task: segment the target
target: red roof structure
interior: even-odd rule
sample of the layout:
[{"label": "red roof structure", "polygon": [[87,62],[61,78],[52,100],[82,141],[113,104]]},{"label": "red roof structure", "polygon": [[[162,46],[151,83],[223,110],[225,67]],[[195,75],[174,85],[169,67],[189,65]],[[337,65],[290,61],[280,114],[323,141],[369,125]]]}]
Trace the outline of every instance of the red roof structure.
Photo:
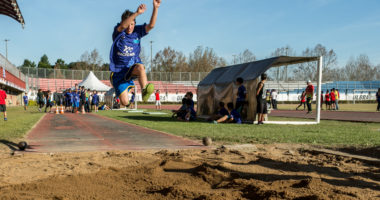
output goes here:
[{"label": "red roof structure", "polygon": [[24,27],[25,22],[20,10],[18,4],[16,0],[0,0],[0,14],[2,14],[10,17],[21,23],[22,27]]}]

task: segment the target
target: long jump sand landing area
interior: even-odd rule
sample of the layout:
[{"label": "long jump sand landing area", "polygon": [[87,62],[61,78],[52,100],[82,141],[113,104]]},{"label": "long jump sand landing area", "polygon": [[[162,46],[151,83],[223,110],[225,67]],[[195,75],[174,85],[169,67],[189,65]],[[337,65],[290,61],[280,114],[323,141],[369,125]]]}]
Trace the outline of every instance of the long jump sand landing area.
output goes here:
[{"label": "long jump sand landing area", "polygon": [[[372,112],[359,112],[339,111],[321,111],[321,119],[324,120],[335,120],[342,121],[361,122],[380,122],[380,113]],[[306,114],[306,111],[276,110],[272,110],[269,116],[285,117],[298,118],[302,118],[315,119],[316,117],[315,111],[314,110],[312,114]]]},{"label": "long jump sand landing area", "polygon": [[41,121],[30,132],[27,137],[27,141],[30,148],[28,151],[39,152],[77,152],[96,151],[119,150],[135,150],[158,149],[182,149],[199,148],[204,146],[196,142],[175,136],[130,124],[92,114],[70,114],[61,115],[49,114],[45,115]]}]

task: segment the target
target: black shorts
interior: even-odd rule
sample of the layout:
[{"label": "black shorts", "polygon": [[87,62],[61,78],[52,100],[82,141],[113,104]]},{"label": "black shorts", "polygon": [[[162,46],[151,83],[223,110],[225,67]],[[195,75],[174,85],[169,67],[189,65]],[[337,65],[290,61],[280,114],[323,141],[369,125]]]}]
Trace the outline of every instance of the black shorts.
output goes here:
[{"label": "black shorts", "polygon": [[0,112],[6,112],[6,105],[5,104],[1,104],[0,107]]},{"label": "black shorts", "polygon": [[267,104],[266,100],[262,99],[258,99],[257,102],[257,113],[260,114],[266,114],[268,113],[267,108]]}]

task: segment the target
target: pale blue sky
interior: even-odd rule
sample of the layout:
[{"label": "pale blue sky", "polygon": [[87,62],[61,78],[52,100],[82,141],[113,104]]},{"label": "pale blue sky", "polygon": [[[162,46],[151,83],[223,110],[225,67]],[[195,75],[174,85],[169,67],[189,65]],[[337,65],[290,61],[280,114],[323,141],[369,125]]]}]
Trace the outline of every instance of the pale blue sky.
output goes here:
[{"label": "pale blue sky", "polygon": [[[154,40],[153,54],[169,45],[188,56],[197,46],[212,47],[217,54],[231,61],[233,55],[248,49],[254,53],[258,59],[266,58],[278,47],[289,45],[300,55],[306,47],[314,47],[318,42],[330,49],[334,49],[338,56],[338,65],[343,66],[351,56],[357,56],[361,54],[367,54],[373,64],[380,64],[380,0],[265,0],[162,0],[156,27],[142,41],[146,54],[150,55],[149,41]],[[110,1],[98,0],[18,0],[19,5],[26,22],[25,30],[11,18],[0,14],[0,53],[5,56],[5,44],[4,39],[10,39],[8,46],[9,60],[16,65],[21,65],[25,57],[37,63],[43,54],[47,54],[52,65],[58,58],[63,58],[67,63],[79,60],[82,53],[97,48],[105,62],[109,62],[108,54],[112,42],[111,35],[114,27],[125,9],[135,10],[140,3],[146,3],[149,9],[137,19],[137,25],[149,21],[152,10],[152,0],[114,0]]]}]

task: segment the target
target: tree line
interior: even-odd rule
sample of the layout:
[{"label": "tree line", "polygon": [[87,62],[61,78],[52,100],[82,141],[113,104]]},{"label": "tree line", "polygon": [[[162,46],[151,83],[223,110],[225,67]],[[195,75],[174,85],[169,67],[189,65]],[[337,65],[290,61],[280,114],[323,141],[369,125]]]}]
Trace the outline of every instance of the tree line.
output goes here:
[{"label": "tree line", "polygon": [[[231,65],[256,61],[256,56],[251,51],[247,49],[233,56],[232,60],[228,62],[225,58],[217,55],[213,48],[199,46],[187,56],[180,51],[178,51],[169,46],[157,52],[152,59],[146,55],[143,47],[139,56],[145,64],[148,72],[209,72],[216,68]],[[283,56],[291,56],[314,57],[323,56],[323,81],[357,81],[380,80],[380,64],[376,65],[372,64],[367,55],[363,54],[356,57],[351,57],[344,66],[338,66],[337,61],[337,55],[333,49],[330,49],[318,43],[315,47],[304,49],[301,54],[297,54],[293,48],[288,45],[274,50],[268,57]],[[109,71],[109,63],[104,63],[98,51],[95,49],[90,52],[85,51],[80,57],[79,61],[67,63],[62,59],[57,59],[55,63],[51,64],[46,54],[42,56],[38,63],[25,59],[23,64],[19,67],[31,67],[57,69],[85,70],[102,71]],[[293,66],[288,66],[272,68],[268,71],[269,79],[274,80],[290,81],[295,80],[316,80],[317,74],[317,69],[315,63],[304,63]]]}]

